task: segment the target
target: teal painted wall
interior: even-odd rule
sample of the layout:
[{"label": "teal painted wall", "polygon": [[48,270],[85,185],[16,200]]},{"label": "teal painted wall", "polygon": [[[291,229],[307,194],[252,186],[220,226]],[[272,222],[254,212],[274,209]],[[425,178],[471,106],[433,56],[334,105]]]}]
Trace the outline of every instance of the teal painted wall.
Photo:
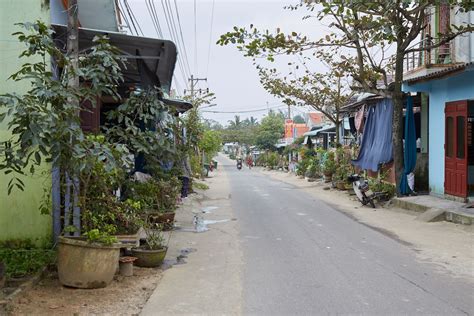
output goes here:
[{"label": "teal painted wall", "polygon": [[426,83],[417,84],[408,86],[404,85],[404,92],[425,92],[429,93],[429,180],[430,192],[435,195],[444,195],[444,179],[445,165],[444,161],[445,125],[445,116],[444,111],[446,102],[470,99],[474,99],[474,70],[472,68],[460,74],[440,80],[433,80]]},{"label": "teal painted wall", "polygon": [[[50,168],[45,166],[33,177],[25,177],[26,190],[23,192],[16,190],[7,196],[7,183],[10,178],[2,173],[0,175],[0,242],[8,240],[30,240],[39,246],[46,246],[51,240],[51,215],[41,215],[39,209],[40,202],[43,195],[43,188],[51,188]],[[7,79],[12,73],[19,69],[20,65],[26,62],[26,58],[21,60],[17,57],[25,47],[10,35],[20,29],[13,23],[24,22],[32,22],[39,20],[49,24],[50,22],[49,0],[0,0],[0,94],[9,92],[24,93],[29,87],[29,82],[14,82]],[[6,121],[0,125],[0,140],[10,137],[10,133],[7,130]]]}]

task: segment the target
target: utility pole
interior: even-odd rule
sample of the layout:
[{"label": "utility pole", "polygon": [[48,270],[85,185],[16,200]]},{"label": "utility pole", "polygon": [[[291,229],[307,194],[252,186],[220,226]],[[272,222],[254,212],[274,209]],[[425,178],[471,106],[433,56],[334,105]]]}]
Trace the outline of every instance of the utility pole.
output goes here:
[{"label": "utility pole", "polygon": [[[193,74],[192,76],[191,74],[191,78],[188,79],[190,83],[190,91],[192,100],[194,100],[194,96],[196,92],[203,93],[201,92],[205,92],[209,93],[209,89],[196,89],[196,86],[199,81],[206,81],[207,83],[207,78],[194,78]],[[185,91],[186,93],[186,90]]]},{"label": "utility pole", "polygon": [[291,120],[291,111],[289,103],[288,106],[288,119]]}]

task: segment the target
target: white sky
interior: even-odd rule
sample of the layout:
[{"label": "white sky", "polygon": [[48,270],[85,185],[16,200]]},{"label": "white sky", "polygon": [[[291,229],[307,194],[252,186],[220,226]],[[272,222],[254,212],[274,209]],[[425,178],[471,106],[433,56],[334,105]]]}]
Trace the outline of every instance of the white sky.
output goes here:
[{"label": "white sky", "polygon": [[[215,0],[214,9],[214,16],[211,35],[211,22],[212,0],[196,0],[196,8],[197,50],[195,50],[194,29],[194,0],[177,0],[188,64],[194,77],[207,78],[207,82],[200,82],[199,88],[208,88],[215,93],[217,106],[206,109],[212,111],[241,111],[267,108],[267,101],[270,108],[274,108],[283,103],[264,90],[259,81],[257,71],[253,65],[251,58],[246,57],[233,46],[220,46],[214,45],[220,35],[232,30],[234,26],[247,27],[252,24],[261,29],[275,30],[279,28],[284,32],[296,31],[318,38],[324,35],[328,31],[315,19],[301,20],[308,12],[302,9],[296,11],[284,10],[285,5],[298,3],[300,0]],[[145,0],[128,0],[133,11],[145,35],[149,37],[158,37],[147,9]],[[164,38],[171,39],[162,4],[169,2],[174,11],[174,0],[154,0]],[[235,113],[203,113],[204,117],[216,120],[224,124],[234,117]],[[187,79],[177,63],[175,71],[174,87],[183,90]],[[288,70],[288,57],[280,57],[274,65],[280,67],[284,71]],[[239,114],[243,119],[250,116],[261,118],[266,111]],[[292,110],[292,115],[307,111],[299,108]],[[182,51],[178,49],[179,59],[185,57]],[[177,20],[175,15],[174,20],[177,26]],[[286,111],[286,106],[280,108]],[[211,44],[209,49],[210,37]]]}]

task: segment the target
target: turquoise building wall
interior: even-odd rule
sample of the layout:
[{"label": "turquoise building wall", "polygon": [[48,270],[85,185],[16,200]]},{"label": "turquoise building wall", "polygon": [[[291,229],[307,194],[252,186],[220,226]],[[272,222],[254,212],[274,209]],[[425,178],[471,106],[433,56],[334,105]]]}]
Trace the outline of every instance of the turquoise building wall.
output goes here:
[{"label": "turquoise building wall", "polygon": [[440,196],[444,195],[444,181],[445,165],[444,161],[445,157],[444,149],[445,139],[445,103],[452,101],[474,99],[474,68],[470,67],[464,73],[443,79],[429,81],[429,82],[410,85],[404,84],[403,89],[406,92],[425,92],[429,94],[429,185],[431,194]]},{"label": "turquoise building wall", "polygon": [[[39,209],[40,203],[43,196],[43,188],[50,189],[51,185],[50,167],[45,166],[33,177],[23,177],[26,187],[25,191],[14,190],[11,195],[7,195],[7,185],[10,177],[0,173],[0,247],[4,241],[31,241],[38,246],[46,246],[51,242],[52,220],[50,215],[41,215]],[[49,24],[50,18],[49,0],[0,0],[0,94],[11,92],[24,93],[29,87],[29,82],[15,82],[7,79],[12,73],[18,70],[22,63],[33,60],[19,59],[18,56],[24,48],[11,34],[19,30],[14,24],[20,22],[32,22],[39,20]],[[4,140],[12,136],[7,130],[7,123],[0,123],[0,139]]]}]

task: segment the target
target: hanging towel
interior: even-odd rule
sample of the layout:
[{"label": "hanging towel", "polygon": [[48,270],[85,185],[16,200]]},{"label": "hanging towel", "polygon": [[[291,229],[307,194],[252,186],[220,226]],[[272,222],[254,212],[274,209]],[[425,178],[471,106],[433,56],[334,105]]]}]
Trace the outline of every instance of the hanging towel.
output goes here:
[{"label": "hanging towel", "polygon": [[364,119],[365,105],[362,105],[362,106],[359,110],[355,115],[355,126],[358,132],[361,133],[363,132],[364,124]]},{"label": "hanging towel", "polygon": [[377,172],[380,164],[388,163],[393,160],[392,126],[393,105],[391,99],[383,99],[374,106],[369,107],[361,145],[358,158],[352,161],[352,164],[364,170],[370,170]]}]

